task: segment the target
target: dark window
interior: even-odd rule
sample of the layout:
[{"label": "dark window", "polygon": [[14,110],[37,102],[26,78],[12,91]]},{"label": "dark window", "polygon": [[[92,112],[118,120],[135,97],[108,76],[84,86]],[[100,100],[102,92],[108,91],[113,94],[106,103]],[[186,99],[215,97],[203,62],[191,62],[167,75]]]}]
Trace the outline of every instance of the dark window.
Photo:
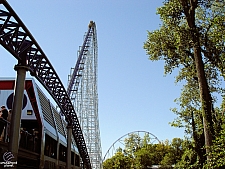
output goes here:
[{"label": "dark window", "polygon": [[21,120],[20,137],[20,147],[21,147],[28,150],[39,153],[40,152],[41,136],[41,130],[38,124],[37,120]]},{"label": "dark window", "polygon": [[67,148],[61,144],[60,143],[59,150],[59,160],[65,162],[66,162],[67,150]]},{"label": "dark window", "polygon": [[78,166],[79,168],[80,164],[80,156],[76,154],[75,162],[75,166]]},{"label": "dark window", "polygon": [[27,110],[27,115],[32,115],[33,113],[33,111],[31,110]]},{"label": "dark window", "polygon": [[71,164],[74,165],[74,160],[75,162],[74,157],[74,152],[71,152]]},{"label": "dark window", "polygon": [[45,134],[45,149],[44,153],[45,155],[50,157],[56,159],[57,155],[57,141],[50,137],[49,135]]}]

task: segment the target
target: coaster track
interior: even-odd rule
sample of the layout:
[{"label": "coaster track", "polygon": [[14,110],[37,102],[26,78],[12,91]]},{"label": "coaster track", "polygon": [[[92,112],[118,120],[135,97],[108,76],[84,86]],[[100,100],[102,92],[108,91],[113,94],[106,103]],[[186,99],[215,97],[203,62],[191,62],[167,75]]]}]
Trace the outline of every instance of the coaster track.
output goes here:
[{"label": "coaster track", "polygon": [[98,55],[97,36],[97,32],[95,22],[91,21],[89,25],[88,32],[85,33],[83,44],[78,51],[78,58],[75,67],[71,69],[71,72],[68,79],[68,86],[67,91],[72,101],[80,123],[86,144],[91,163],[93,169],[102,169],[102,160],[101,143],[99,126],[98,111],[98,98],[97,81]]},{"label": "coaster track", "polygon": [[[34,38],[24,24],[20,19],[15,12],[8,3],[4,0],[0,0],[0,42],[3,47],[15,57],[18,61],[18,65],[25,66],[28,70],[32,76],[34,76],[44,87],[49,93],[58,105],[66,119],[66,120],[72,127],[72,132],[78,149],[84,165],[86,169],[91,169],[91,165],[90,160],[85,142],[83,135],[77,116],[70,98],[59,77],[45,54]],[[93,28],[89,26],[89,29]]]}]

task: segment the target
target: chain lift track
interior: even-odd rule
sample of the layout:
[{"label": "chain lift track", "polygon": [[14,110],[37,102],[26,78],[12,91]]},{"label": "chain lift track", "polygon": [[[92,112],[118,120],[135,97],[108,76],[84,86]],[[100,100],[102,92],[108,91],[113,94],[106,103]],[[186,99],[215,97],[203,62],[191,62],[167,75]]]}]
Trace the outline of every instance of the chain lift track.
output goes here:
[{"label": "chain lift track", "polygon": [[87,169],[91,169],[90,159],[88,154],[87,149],[81,128],[75,111],[72,103],[63,84],[57,74],[47,57],[24,24],[17,15],[8,3],[4,0],[0,0],[0,42],[3,47],[15,57],[18,61],[18,65],[25,66],[29,70],[30,74],[36,78],[45,88],[53,98],[56,102],[61,110],[67,121],[72,127],[72,132],[81,157],[85,168]]},{"label": "chain lift track", "polygon": [[90,47],[93,36],[95,36],[95,24],[92,20],[89,25],[89,28],[84,40],[81,50],[80,50],[78,58],[73,72],[71,76],[70,77],[68,86],[67,91],[69,96],[76,95],[80,83],[84,68],[86,58],[87,58],[88,51],[90,50]]},{"label": "chain lift track", "polygon": [[98,112],[98,104],[97,81],[97,53],[98,49],[97,44],[97,34],[95,22],[91,21],[89,25],[88,32],[85,34],[83,44],[80,48],[78,52],[78,56],[77,61],[75,67],[71,69],[71,73],[68,80],[68,88],[67,90],[72,102],[73,102],[83,133],[91,163],[93,169],[102,169],[102,157],[101,146],[99,125]]}]

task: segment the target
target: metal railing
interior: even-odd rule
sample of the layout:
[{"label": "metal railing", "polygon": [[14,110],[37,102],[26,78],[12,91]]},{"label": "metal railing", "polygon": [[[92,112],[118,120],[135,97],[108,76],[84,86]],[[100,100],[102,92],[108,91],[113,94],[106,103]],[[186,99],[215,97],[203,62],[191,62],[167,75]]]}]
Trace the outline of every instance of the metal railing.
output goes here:
[{"label": "metal railing", "polygon": [[[38,145],[39,147],[38,140],[39,142],[38,131],[34,129],[29,130],[29,131],[24,128],[20,128],[20,134],[18,140],[19,138],[19,145],[20,147],[30,151],[37,152],[38,152],[39,148]],[[10,129],[10,122],[2,118],[0,118],[0,124],[1,122],[4,126],[3,132],[2,132],[0,137],[2,138],[1,141],[8,143],[10,139],[10,133],[9,135]],[[31,131],[33,132],[30,132]]]}]

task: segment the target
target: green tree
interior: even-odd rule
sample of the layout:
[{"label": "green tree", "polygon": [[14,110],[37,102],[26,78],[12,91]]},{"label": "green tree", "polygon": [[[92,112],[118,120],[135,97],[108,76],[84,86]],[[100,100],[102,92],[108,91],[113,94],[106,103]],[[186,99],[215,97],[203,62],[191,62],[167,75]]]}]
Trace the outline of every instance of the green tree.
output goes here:
[{"label": "green tree", "polygon": [[[144,169],[149,168],[153,165],[159,165],[163,166],[160,168],[170,168],[176,163],[180,160],[183,154],[183,140],[179,138],[174,138],[171,142],[168,140],[163,141],[157,144],[152,144],[150,141],[149,135],[146,135],[142,138],[135,134],[133,134],[128,136],[129,137],[125,139],[126,143],[124,149],[120,148],[117,149],[117,151],[114,156],[108,159],[103,162],[103,168],[106,169],[124,169],[122,168],[131,169]],[[128,150],[133,150],[131,151],[126,151]]]},{"label": "green tree", "polygon": [[222,168],[220,169],[225,168],[225,135],[225,98],[223,98],[223,102],[220,109],[216,110],[217,111],[222,112],[221,115],[220,119],[221,121],[221,128],[220,132],[217,136],[215,140],[212,142],[214,143],[212,147],[212,152],[211,150],[210,154],[212,157],[209,164],[206,165],[207,168],[215,169]]},{"label": "green tree", "polygon": [[146,169],[144,168],[149,168],[153,165],[155,160],[154,159],[154,152],[148,151],[150,150],[146,147],[142,147],[142,148],[138,150],[134,153],[135,157],[135,161],[134,164],[135,168]]},{"label": "green tree", "polygon": [[134,156],[134,152],[135,152],[139,149],[140,149],[142,145],[141,144],[141,138],[138,134],[134,133],[132,133],[128,136],[129,137],[124,139],[125,146],[124,151],[125,153],[130,155],[133,156]]},{"label": "green tree", "polygon": [[[165,64],[164,68],[166,74],[171,73],[175,68],[179,68],[179,76],[177,77],[177,81],[186,81],[187,83],[183,90],[184,98],[190,98],[188,102],[180,97],[181,108],[184,110],[179,111],[175,110],[178,114],[183,115],[178,124],[181,126],[187,123],[189,127],[187,130],[191,130],[192,134],[201,138],[203,134],[198,131],[204,131],[204,142],[208,155],[211,146],[214,134],[213,113],[213,98],[211,94],[212,90],[215,89],[219,90],[218,87],[213,86],[214,82],[218,84],[219,75],[224,75],[224,61],[225,57],[224,52],[224,8],[225,2],[217,0],[218,1],[210,0],[205,1],[195,0],[166,0],[163,7],[158,9],[158,14],[160,15],[162,22],[160,29],[148,33],[148,38],[144,45],[150,60],[164,60]],[[190,94],[189,89],[192,89],[195,94],[193,98]],[[206,157],[210,160],[210,154]],[[199,148],[203,149],[201,144]]]},{"label": "green tree", "polygon": [[133,161],[132,161],[133,159],[125,155],[121,152],[117,152],[112,158],[108,159],[107,160],[103,162],[103,168],[106,169],[131,169],[132,167]]},{"label": "green tree", "polygon": [[155,163],[153,164],[161,164],[161,162],[167,153],[169,153],[170,149],[170,145],[169,140],[165,140],[165,141],[158,144],[156,144],[154,145],[155,151],[154,150]]},{"label": "green tree", "polygon": [[172,139],[172,140],[166,153],[163,157],[160,163],[162,169],[163,168],[172,168],[176,163],[180,161],[183,154],[183,140],[179,138],[176,138]]}]

